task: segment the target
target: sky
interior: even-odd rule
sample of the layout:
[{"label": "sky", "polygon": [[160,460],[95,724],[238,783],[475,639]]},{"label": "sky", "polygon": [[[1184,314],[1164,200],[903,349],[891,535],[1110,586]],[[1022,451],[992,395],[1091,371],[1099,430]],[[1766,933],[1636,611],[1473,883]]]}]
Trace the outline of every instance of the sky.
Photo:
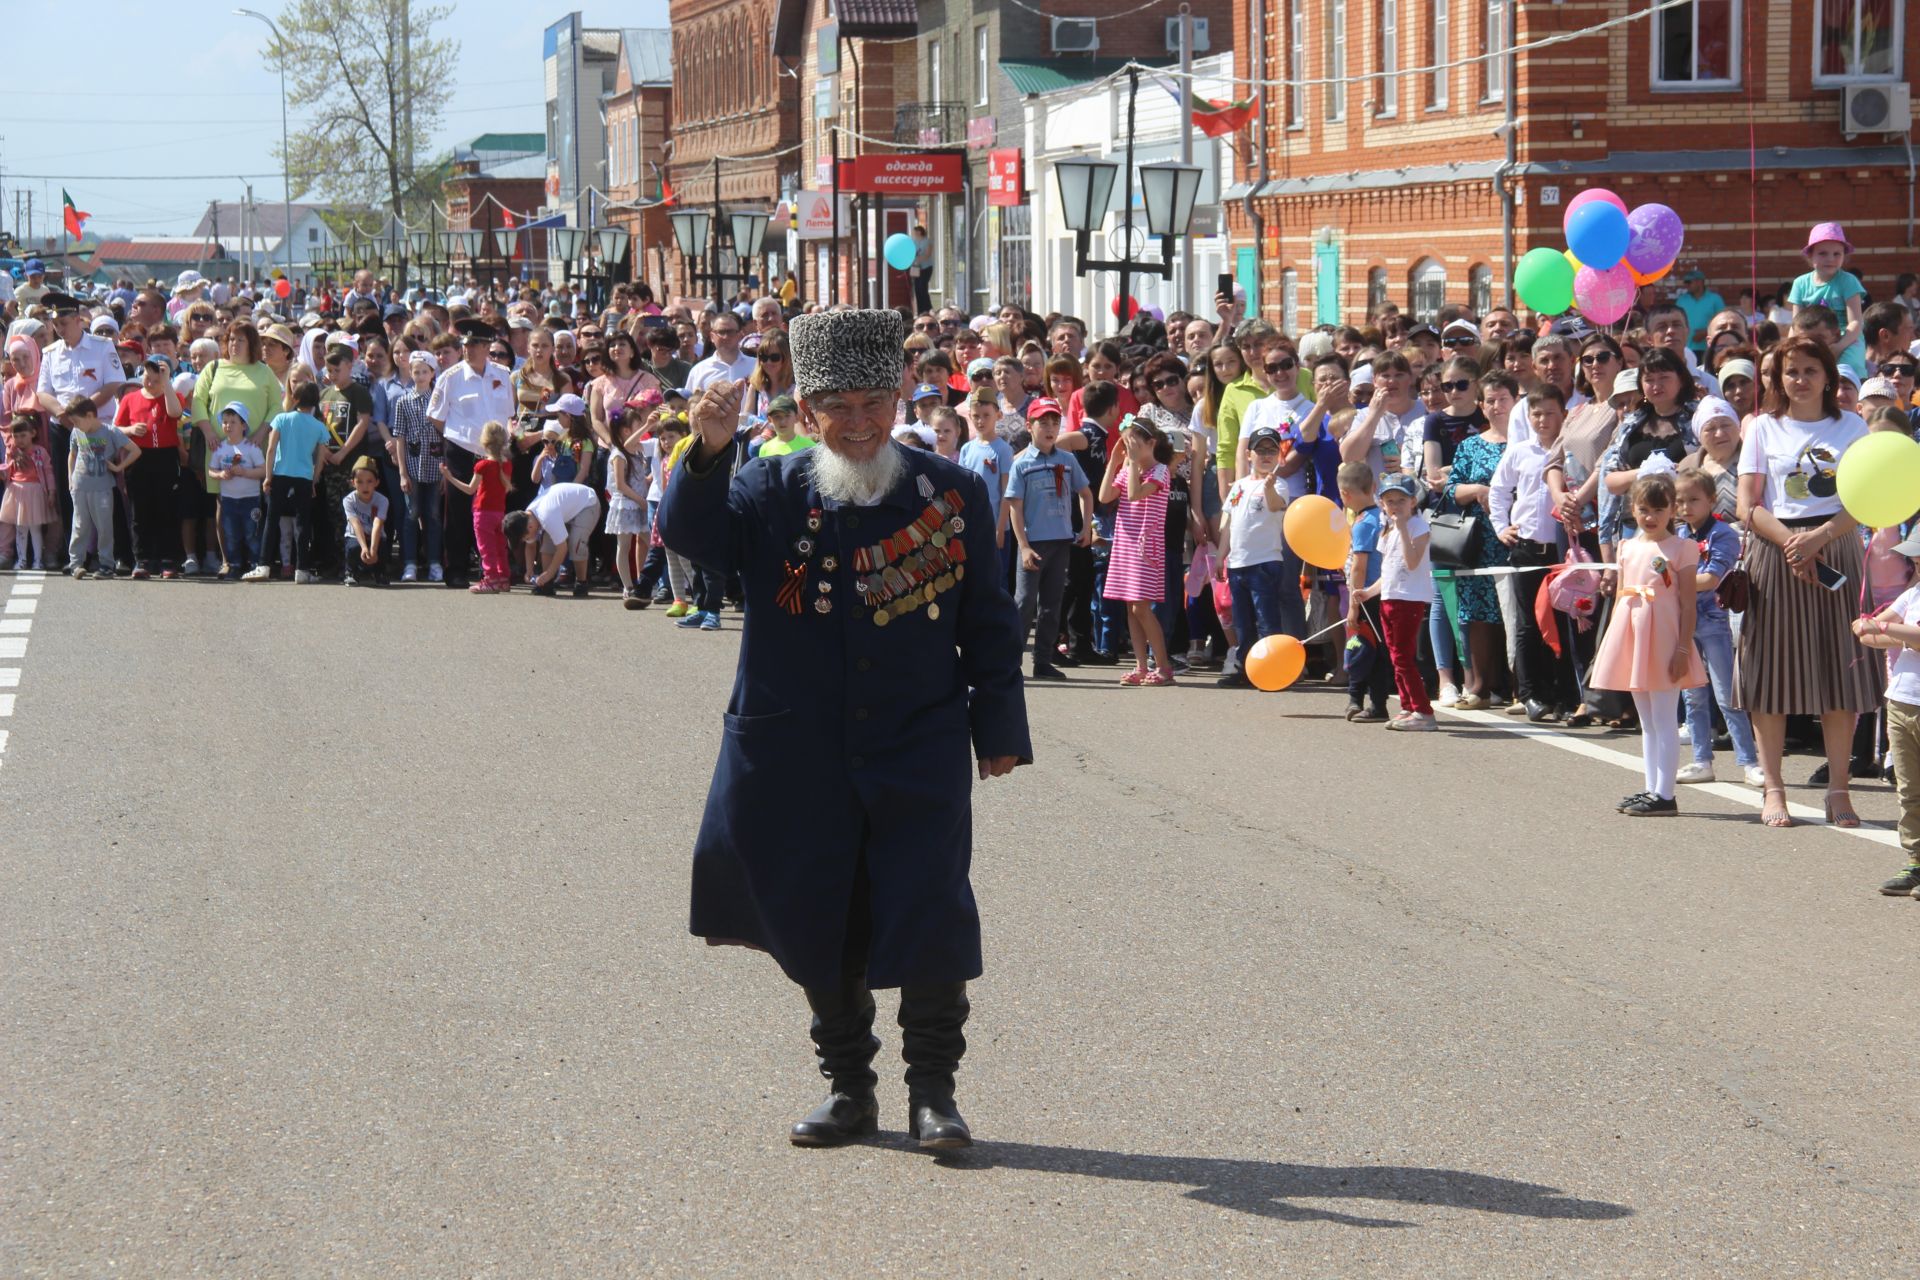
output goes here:
[{"label": "sky", "polygon": [[[69,77],[67,89],[51,91],[15,76],[0,81],[0,222],[16,231],[15,192],[32,190],[36,231],[58,233],[62,187],[91,218],[88,237],[190,234],[211,200],[239,201],[249,175],[257,203],[280,203],[283,186],[274,150],[281,137],[279,75],[263,66],[262,51],[272,36],[263,22],[232,14],[233,2],[185,0],[164,7],[149,0],[93,0],[85,6],[87,27],[105,36],[95,63],[104,73]],[[424,154],[437,155],[484,132],[543,132],[542,31],[571,7],[523,0],[459,0],[437,34],[459,40],[458,75],[438,134]],[[606,3],[580,9],[587,26],[633,22],[634,5]],[[254,0],[252,7],[277,19],[281,0]],[[298,112],[289,114],[288,129],[299,130]]]}]

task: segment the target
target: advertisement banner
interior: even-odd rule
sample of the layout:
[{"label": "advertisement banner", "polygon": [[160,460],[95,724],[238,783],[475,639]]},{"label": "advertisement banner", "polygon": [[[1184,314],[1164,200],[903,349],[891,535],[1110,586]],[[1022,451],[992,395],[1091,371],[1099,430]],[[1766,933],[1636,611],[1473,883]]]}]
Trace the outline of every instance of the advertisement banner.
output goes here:
[{"label": "advertisement banner", "polygon": [[857,155],[840,163],[839,187],[844,192],[912,196],[931,194],[957,194],[963,189],[964,161],[959,154],[930,152],[906,152],[886,154]]},{"label": "advertisement banner", "polygon": [[[803,190],[796,194],[794,206],[795,215],[794,233],[800,240],[814,240],[831,239],[833,235],[833,221],[831,192]],[[851,201],[842,195],[840,225],[842,235],[851,233],[853,225]]]},{"label": "advertisement banner", "polygon": [[994,149],[988,153],[989,171],[986,202],[991,206],[1017,206],[1025,203],[1024,191],[1023,154],[1018,148]]}]

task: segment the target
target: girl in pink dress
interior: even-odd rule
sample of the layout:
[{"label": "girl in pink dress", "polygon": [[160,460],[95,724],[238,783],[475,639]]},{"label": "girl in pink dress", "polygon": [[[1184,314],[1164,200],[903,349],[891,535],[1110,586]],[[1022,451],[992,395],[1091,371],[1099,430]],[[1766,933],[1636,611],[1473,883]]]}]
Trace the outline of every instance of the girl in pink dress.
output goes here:
[{"label": "girl in pink dress", "polygon": [[[1137,666],[1120,680],[1124,686],[1171,685],[1174,681],[1162,629],[1151,608],[1165,597],[1166,518],[1170,481],[1171,444],[1159,428],[1141,418],[1129,417],[1120,426],[1120,448],[1110,449],[1098,501],[1115,504],[1114,530],[1103,592],[1105,598],[1126,602],[1129,631]],[[1150,654],[1155,664],[1150,674],[1148,667]]]},{"label": "girl in pink dress", "polygon": [[1676,488],[1671,473],[1643,474],[1633,485],[1629,498],[1640,535],[1620,543],[1618,581],[1610,623],[1596,655],[1590,686],[1632,693],[1642,729],[1645,791],[1624,798],[1617,809],[1631,817],[1676,815],[1675,782],[1679,759],[1678,712],[1681,690],[1707,683],[1693,639],[1699,545],[1675,532]]}]

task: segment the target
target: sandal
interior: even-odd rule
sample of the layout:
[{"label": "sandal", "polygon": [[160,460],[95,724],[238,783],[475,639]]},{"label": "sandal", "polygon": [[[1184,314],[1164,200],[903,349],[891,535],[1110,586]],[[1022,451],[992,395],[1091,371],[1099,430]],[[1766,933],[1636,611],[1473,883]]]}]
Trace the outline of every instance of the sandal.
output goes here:
[{"label": "sandal", "polygon": [[1120,677],[1119,682],[1122,686],[1131,687],[1139,687],[1148,682],[1148,672],[1142,668],[1137,668]]},{"label": "sandal", "polygon": [[1565,722],[1568,727],[1575,728],[1582,728],[1591,726],[1595,721],[1595,715],[1582,703],[1575,711],[1567,717]]},{"label": "sandal", "polygon": [[[1855,829],[1860,827],[1861,822],[1851,803],[1849,791],[1845,788],[1834,790],[1827,790],[1825,798],[1825,814],[1827,822],[1834,827],[1842,829]],[[1845,808],[1837,813],[1836,800]]]},{"label": "sandal", "polygon": [[[1784,787],[1764,787],[1763,795],[1762,823],[1769,828],[1780,829],[1794,827],[1796,823],[1787,808],[1786,795]],[[1777,811],[1769,810],[1766,799],[1778,794],[1782,803]]]},{"label": "sandal", "polygon": [[1168,671],[1156,669],[1153,673],[1145,677],[1140,683],[1144,686],[1170,686],[1176,683],[1174,676]]}]

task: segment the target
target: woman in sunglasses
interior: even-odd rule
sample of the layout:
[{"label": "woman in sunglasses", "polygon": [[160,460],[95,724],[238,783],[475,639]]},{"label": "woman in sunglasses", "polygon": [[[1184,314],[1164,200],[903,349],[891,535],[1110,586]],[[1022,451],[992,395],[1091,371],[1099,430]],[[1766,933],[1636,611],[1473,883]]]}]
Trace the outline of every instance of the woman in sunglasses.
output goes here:
[{"label": "woman in sunglasses", "polygon": [[751,417],[764,419],[773,400],[781,396],[793,396],[795,383],[788,340],[783,331],[775,329],[763,333],[756,356],[756,365],[749,379],[749,389],[744,408]]}]

